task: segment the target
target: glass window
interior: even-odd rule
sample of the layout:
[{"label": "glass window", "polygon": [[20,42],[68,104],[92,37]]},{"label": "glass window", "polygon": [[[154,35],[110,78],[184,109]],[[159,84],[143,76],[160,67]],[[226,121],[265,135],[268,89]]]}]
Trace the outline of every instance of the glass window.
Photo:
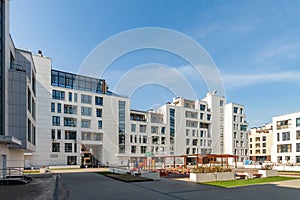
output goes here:
[{"label": "glass window", "polygon": [[61,113],[61,103],[58,103],[57,106],[57,112],[60,113]]},{"label": "glass window", "polygon": [[161,137],[161,144],[164,144],[162,145],[166,144],[166,138],[165,137]]},{"label": "glass window", "polygon": [[98,129],[102,129],[102,121],[99,120],[98,123]]},{"label": "glass window", "polygon": [[291,144],[284,144],[280,145],[277,145],[277,153],[286,153],[291,152]]},{"label": "glass window", "polygon": [[300,125],[300,118],[296,118],[296,126],[299,127]]},{"label": "glass window", "polygon": [[223,106],[224,105],[224,101],[222,100],[220,100],[220,106]]},{"label": "glass window", "polygon": [[144,154],[146,153],[147,147],[145,146],[141,146],[141,153]]},{"label": "glass window", "polygon": [[297,130],[296,133],[296,139],[299,140],[300,140],[300,130]]},{"label": "glass window", "polygon": [[211,114],[207,114],[207,120],[210,121],[211,119]]},{"label": "glass window", "polygon": [[52,126],[60,126],[60,117],[58,116],[52,116]]},{"label": "glass window", "polygon": [[77,163],[77,157],[75,156],[67,156],[67,165],[76,165]]},{"label": "glass window", "polygon": [[58,86],[58,71],[56,71],[52,70],[51,73],[51,85],[56,86]]},{"label": "glass window", "polygon": [[98,117],[102,117],[102,109],[97,108],[96,111],[96,116]]},{"label": "glass window", "polygon": [[60,152],[60,143],[52,143],[52,152]]},{"label": "glass window", "polygon": [[90,107],[83,107],[82,105],[81,110],[81,115],[84,116],[91,116],[92,114],[92,108]]},{"label": "glass window", "polygon": [[55,112],[55,103],[51,102],[51,112]]},{"label": "glass window", "polygon": [[65,133],[65,139],[68,140],[76,140],[76,131],[66,130]]},{"label": "glass window", "polygon": [[64,117],[64,126],[71,127],[76,127],[77,125],[77,119],[76,118]]},{"label": "glass window", "polygon": [[262,141],[266,141],[266,136],[263,136],[262,139]]},{"label": "glass window", "polygon": [[72,92],[69,92],[69,101],[72,102]]},{"label": "glass window", "polygon": [[61,130],[59,128],[57,131],[57,139],[61,139]]},{"label": "glass window", "polygon": [[206,105],[202,104],[200,104],[200,109],[201,111],[205,111]]},{"label": "glass window", "polygon": [[136,124],[131,124],[131,132],[136,132]]},{"label": "glass window", "polygon": [[198,139],[193,139],[192,142],[193,145],[197,145],[198,143]]},{"label": "glass window", "polygon": [[93,98],[89,95],[87,95],[81,94],[81,103],[90,104],[91,104],[91,98]]},{"label": "glass window", "polygon": [[63,100],[65,100],[65,92],[64,91],[52,90],[52,99]]},{"label": "glass window", "polygon": [[64,104],[64,113],[67,114],[77,114],[77,106],[70,105]]},{"label": "glass window", "polygon": [[103,97],[97,97],[96,95],[95,100],[95,105],[98,105],[103,106]]},{"label": "glass window", "polygon": [[296,152],[300,152],[300,143],[296,143]]},{"label": "glass window", "polygon": [[170,126],[170,136],[173,137],[175,136],[175,109],[170,109],[169,112],[170,117],[169,115],[169,122],[170,120],[169,124]]},{"label": "glass window", "polygon": [[152,136],[152,144],[158,144],[159,140],[159,137],[157,136]]},{"label": "glass window", "polygon": [[72,143],[65,143],[65,152],[72,152]]},{"label": "glass window", "polygon": [[147,136],[143,136],[142,141],[145,145],[147,142]]},{"label": "glass window", "polygon": [[282,141],[289,141],[290,139],[290,132],[282,132]]},{"label": "glass window", "polygon": [[300,163],[300,156],[296,156],[296,163]]},{"label": "glass window", "polygon": [[31,93],[28,87],[28,94],[27,98],[29,99],[27,99],[28,105],[28,111],[31,112]]},{"label": "glass window", "polygon": [[158,127],[156,126],[151,126],[151,133],[156,133],[157,135],[158,131]]},{"label": "glass window", "polygon": [[74,143],[74,151],[76,154],[77,150],[77,143]]},{"label": "glass window", "polygon": [[81,127],[84,128],[90,128],[91,126],[91,120],[83,119],[81,119]]},{"label": "glass window", "polygon": [[77,102],[78,100],[78,98],[77,93],[74,93],[74,102]]},{"label": "glass window", "polygon": [[131,146],[131,153],[136,153],[136,146]]},{"label": "glass window", "polygon": [[240,125],[240,130],[243,131],[247,131],[247,127],[248,129],[247,125]]},{"label": "glass window", "polygon": [[55,129],[52,129],[51,132],[51,139],[54,140],[55,138]]},{"label": "glass window", "polygon": [[161,127],[161,134],[165,134],[165,127]]},{"label": "glass window", "polygon": [[238,113],[238,108],[236,107],[234,107],[233,110],[234,113]]},{"label": "glass window", "polygon": [[146,130],[146,125],[140,125],[139,132],[144,132],[145,134]]}]

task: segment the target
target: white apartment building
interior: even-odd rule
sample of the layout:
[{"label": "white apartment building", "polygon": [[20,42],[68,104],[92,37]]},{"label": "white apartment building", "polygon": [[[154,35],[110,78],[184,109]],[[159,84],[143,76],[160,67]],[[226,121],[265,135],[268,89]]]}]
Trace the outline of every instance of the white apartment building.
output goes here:
[{"label": "white apartment building", "polygon": [[276,116],[272,118],[273,126],[273,143],[271,159],[273,163],[281,163],[285,164],[289,163],[291,164],[300,163],[300,112],[293,113],[284,115]]},{"label": "white apartment building", "polygon": [[249,152],[250,160],[255,161],[262,161],[260,162],[267,161],[271,161],[271,151],[273,144],[273,125],[274,124],[271,123],[267,124],[263,125],[265,126],[255,128],[251,128],[249,136]]},{"label": "white apartment building", "polygon": [[16,49],[9,33],[9,0],[5,1],[0,1],[0,13],[1,17],[0,26],[0,54],[1,52],[0,59],[0,177],[5,176],[6,168],[16,168],[24,166],[24,153],[28,153],[35,151],[36,137],[36,80],[36,71],[31,52],[26,51],[24,50]]},{"label": "white apartment building", "polygon": [[[114,94],[108,91],[106,84],[104,80],[92,78],[51,69],[51,59],[40,54],[33,56],[37,71],[37,134],[36,138],[37,144],[36,150],[31,157],[27,157],[26,163],[30,166],[69,165],[95,165],[99,164],[108,165],[129,165],[133,163],[140,163],[150,156],[157,162],[162,163],[162,158],[169,156],[204,154],[218,154],[226,152],[226,147],[224,140],[228,137],[233,137],[233,130],[240,134],[248,128],[244,120],[240,122],[229,121],[236,120],[235,115],[244,117],[243,106],[238,105],[240,114],[235,113],[233,106],[229,120],[224,114],[225,98],[209,92],[203,100],[192,101],[179,97],[170,102],[165,104],[155,111],[151,110],[146,112],[134,110],[130,110],[130,103],[129,98]],[[224,129],[228,120],[230,124],[242,124],[241,130],[229,129]],[[247,145],[246,138],[240,136],[243,141],[239,149],[243,149],[243,143]],[[241,152],[247,155],[247,151],[231,151],[237,155]],[[193,159],[187,161],[193,163]]]},{"label": "white apartment building", "polygon": [[[151,110],[146,112],[142,111],[131,110],[130,114],[131,124],[131,132],[128,139],[131,147],[130,155],[129,155],[131,163],[138,162],[143,162],[146,158],[146,154],[150,153],[152,158],[157,162],[162,162],[161,158],[165,156],[176,156],[187,155],[187,163],[196,164],[196,154],[223,154],[224,152],[228,154],[234,154],[241,157],[240,160],[248,159],[248,140],[247,124],[245,121],[244,108],[242,105],[234,104],[225,105],[225,98],[215,95],[215,93],[208,93],[204,99],[195,101],[186,99],[180,97],[174,98],[172,102],[168,102],[155,111]],[[234,148],[226,146],[224,140],[231,141],[232,145],[239,141],[238,145]],[[231,123],[235,128],[224,130],[225,123]],[[225,110],[224,106],[231,108],[227,119],[224,114]],[[237,114],[236,106],[239,109]]]},{"label": "white apartment building", "polygon": [[[36,55],[24,50],[16,49],[9,33],[9,1],[0,1],[1,18],[0,73],[0,169],[10,167],[33,167],[71,165],[83,166],[108,165],[128,165],[133,162],[141,162],[151,155],[159,163],[162,157],[186,155],[205,154],[233,154],[241,156],[241,162],[247,155],[247,125],[242,105],[234,104],[227,104],[224,97],[217,96],[216,92],[208,93],[203,100],[190,100],[179,97],[170,102],[163,105],[158,110],[145,112],[141,111],[130,110],[130,99],[113,93],[108,90],[105,80],[75,74],[52,69],[52,63],[50,58],[44,56],[41,51]],[[187,161],[193,163],[192,159]]]},{"label": "white apartment building", "polygon": [[225,106],[225,118],[224,127],[225,131],[224,136],[224,153],[227,154],[235,155],[239,156],[238,161],[242,162],[249,159],[248,135],[248,125],[245,119],[247,117],[244,113],[244,106],[239,104],[230,103],[226,105]]},{"label": "white apartment building", "polygon": [[153,112],[152,110],[146,112],[142,111],[132,110],[130,112],[130,133],[128,137],[129,142],[130,146],[130,151],[128,156],[129,162],[134,164],[135,162],[141,163],[145,162],[147,155],[152,157],[158,163],[162,163],[162,157],[168,155],[169,155],[169,147],[167,139],[170,137],[167,135],[166,126],[163,120],[163,115],[158,113]]},{"label": "white apartment building", "polygon": [[36,139],[37,143],[36,152],[26,161],[30,166],[69,165],[93,165],[104,164],[117,165],[123,162],[122,159],[128,160],[127,156],[129,151],[128,143],[125,139],[125,134],[129,132],[130,128],[129,111],[129,98],[118,96],[108,91],[104,80],[53,70],[51,64],[51,59],[40,54],[34,56],[37,72],[37,137]]}]

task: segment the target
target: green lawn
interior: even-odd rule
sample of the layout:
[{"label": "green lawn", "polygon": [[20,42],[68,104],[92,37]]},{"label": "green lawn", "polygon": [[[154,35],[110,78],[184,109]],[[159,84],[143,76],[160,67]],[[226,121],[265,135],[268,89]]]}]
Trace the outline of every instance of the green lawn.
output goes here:
[{"label": "green lawn", "polygon": [[276,177],[259,178],[242,180],[238,180],[222,181],[210,182],[202,183],[200,184],[204,184],[216,186],[227,188],[241,186],[245,186],[249,185],[258,184],[264,183],[281,181],[297,179],[298,178],[288,177],[274,176]]}]

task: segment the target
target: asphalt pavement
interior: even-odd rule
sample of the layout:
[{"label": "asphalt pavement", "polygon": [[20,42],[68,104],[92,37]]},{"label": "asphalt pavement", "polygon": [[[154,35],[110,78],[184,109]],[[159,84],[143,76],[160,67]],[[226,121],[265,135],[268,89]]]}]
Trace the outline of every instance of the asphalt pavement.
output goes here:
[{"label": "asphalt pavement", "polygon": [[300,179],[264,184],[232,188],[224,188],[193,183],[185,181],[180,181],[166,178],[162,178],[158,181],[137,182],[127,183],[116,180],[91,172],[73,172],[73,173],[43,174],[33,176],[33,181],[25,185],[0,186],[0,200],[46,200],[50,199],[57,200],[66,200],[103,199],[107,200],[112,199],[118,199],[131,200],[140,199],[144,200],[159,199],[179,199],[184,200],[189,199],[238,200],[258,200],[262,199],[283,200],[300,200]]},{"label": "asphalt pavement", "polygon": [[[300,200],[300,189],[296,188],[288,187],[289,183],[292,185],[300,186],[300,180],[284,181],[271,184],[264,184],[233,188],[222,188],[218,187],[192,183],[184,181],[180,181],[164,178],[159,181],[154,181],[127,183],[119,181],[100,175],[92,173],[71,173],[67,174],[61,174],[60,180],[61,184],[61,188],[64,194],[60,199],[70,199],[74,200],[85,199],[122,199],[126,200],[139,199],[147,200],[154,199],[198,199],[229,200],[227,199],[238,200],[268,199],[277,200]],[[286,186],[281,186],[282,183]]]}]

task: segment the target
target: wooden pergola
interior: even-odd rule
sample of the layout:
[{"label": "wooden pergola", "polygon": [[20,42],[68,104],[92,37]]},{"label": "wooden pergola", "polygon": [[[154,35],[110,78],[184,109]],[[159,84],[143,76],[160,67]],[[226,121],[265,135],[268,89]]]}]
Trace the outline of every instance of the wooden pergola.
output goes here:
[{"label": "wooden pergola", "polygon": [[198,164],[214,164],[216,163],[216,159],[220,158],[221,160],[221,166],[223,167],[225,161],[225,163],[227,168],[229,167],[228,163],[228,159],[230,158],[234,158],[235,163],[235,167],[237,167],[237,160],[238,156],[234,155],[226,154],[209,154],[205,155],[201,154],[192,154],[190,155],[186,155],[162,156],[165,158],[173,158],[173,163],[174,169],[176,166],[176,158],[181,157],[185,158],[184,159],[184,167],[188,166],[187,165],[187,158],[191,157],[195,157],[196,159],[196,164],[198,167]]}]

